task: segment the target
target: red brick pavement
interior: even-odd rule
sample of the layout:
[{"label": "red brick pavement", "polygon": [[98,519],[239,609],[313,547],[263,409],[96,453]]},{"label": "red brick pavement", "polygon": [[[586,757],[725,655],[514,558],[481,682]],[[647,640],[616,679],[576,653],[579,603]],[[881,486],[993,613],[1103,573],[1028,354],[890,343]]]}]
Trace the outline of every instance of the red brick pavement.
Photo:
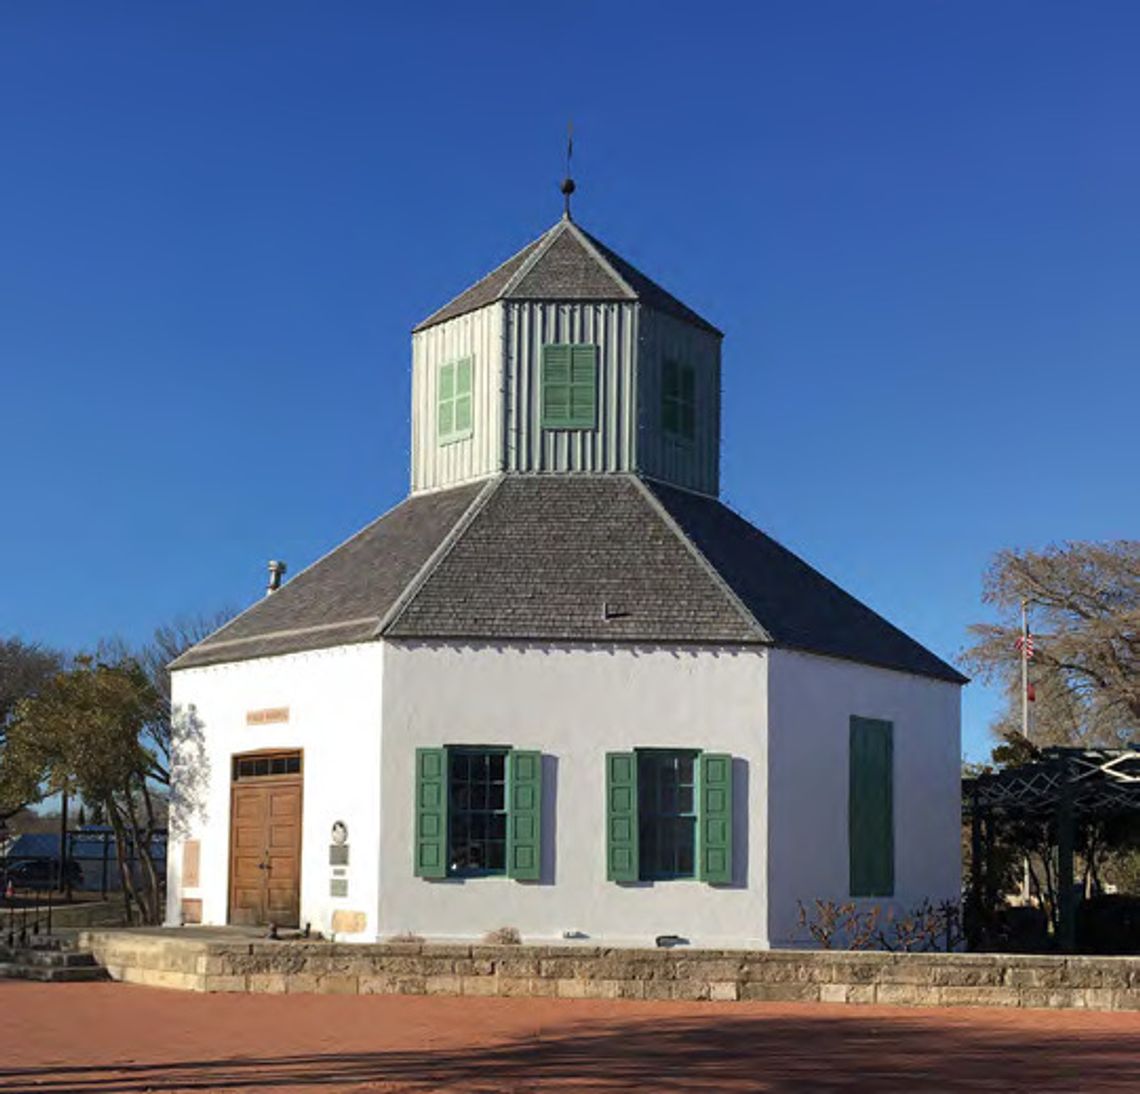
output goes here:
[{"label": "red brick pavement", "polygon": [[0,981],[0,1090],[7,1094],[136,1094],[148,1091],[322,1092],[359,1091],[700,1091],[1140,1091],[1140,1015],[984,1009],[904,1009],[825,1005],[709,1004],[470,998],[202,995],[113,984],[48,985]]}]

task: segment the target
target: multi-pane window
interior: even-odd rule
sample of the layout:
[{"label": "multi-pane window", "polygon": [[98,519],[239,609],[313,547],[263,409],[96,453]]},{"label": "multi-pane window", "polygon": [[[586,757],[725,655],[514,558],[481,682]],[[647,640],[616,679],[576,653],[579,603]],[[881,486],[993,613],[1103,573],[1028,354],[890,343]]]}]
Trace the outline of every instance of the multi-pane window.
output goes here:
[{"label": "multi-pane window", "polygon": [[662,403],[662,425],[665,433],[679,439],[691,441],[695,436],[695,371],[692,367],[667,358],[663,366]]},{"label": "multi-pane window", "polygon": [[696,870],[696,838],[697,816],[696,789],[696,753],[649,750],[638,753],[639,874],[643,880],[653,880],[694,877]]},{"label": "multi-pane window", "polygon": [[473,359],[469,357],[461,360],[445,363],[440,366],[438,374],[437,403],[437,429],[438,439],[441,444],[464,439],[472,436],[472,395]]},{"label": "multi-pane window", "polygon": [[449,749],[448,808],[449,872],[453,874],[476,873],[503,874],[506,870],[507,809],[506,790],[506,751],[491,749]]},{"label": "multi-pane window", "polygon": [[540,752],[507,747],[455,745],[417,748],[415,760],[416,800],[414,869],[417,876],[434,879],[502,874],[520,881],[539,881],[542,873],[542,756]]},{"label": "multi-pane window", "polygon": [[301,770],[301,753],[271,754],[235,756],[233,760],[233,780],[237,780],[295,774],[299,774]]},{"label": "multi-pane window", "polygon": [[627,752],[606,753],[606,876],[610,881],[625,883],[685,878],[699,879],[713,885],[733,884],[733,760],[730,754],[675,749],[641,748]]},{"label": "multi-pane window", "polygon": [[547,344],[542,351],[541,402],[541,424],[544,429],[592,429],[596,427],[597,346],[590,344]]}]

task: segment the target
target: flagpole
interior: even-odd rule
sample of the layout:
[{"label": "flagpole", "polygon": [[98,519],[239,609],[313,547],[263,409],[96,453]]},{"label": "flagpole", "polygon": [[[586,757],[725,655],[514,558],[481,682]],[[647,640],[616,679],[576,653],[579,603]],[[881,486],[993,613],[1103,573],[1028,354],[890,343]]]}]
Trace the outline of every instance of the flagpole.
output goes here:
[{"label": "flagpole", "polygon": [[1021,601],[1022,623],[1021,665],[1022,734],[1029,741],[1028,685],[1028,640],[1027,601],[1023,597]]},{"label": "flagpole", "polygon": [[[1028,698],[1028,638],[1027,605],[1026,599],[1022,597],[1021,604],[1022,621],[1021,662],[1021,694],[1022,716],[1022,732],[1027,744],[1029,741]],[[1031,902],[1030,860],[1027,852],[1023,860],[1023,903],[1028,906]]]}]

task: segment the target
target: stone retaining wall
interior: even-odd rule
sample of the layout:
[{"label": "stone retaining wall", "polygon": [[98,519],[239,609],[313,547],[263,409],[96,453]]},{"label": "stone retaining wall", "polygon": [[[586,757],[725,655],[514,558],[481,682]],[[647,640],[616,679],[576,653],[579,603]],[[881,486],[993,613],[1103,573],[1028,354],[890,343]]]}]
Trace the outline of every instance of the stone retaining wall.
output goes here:
[{"label": "stone retaining wall", "polygon": [[304,942],[210,941],[180,935],[178,931],[150,932],[126,931],[85,931],[79,939],[118,981],[209,992],[372,993],[704,1000],[810,1001],[910,1005],[1058,1007],[1140,1011],[1140,959],[1003,955],[621,949],[580,946],[507,946],[401,943],[362,945]]}]

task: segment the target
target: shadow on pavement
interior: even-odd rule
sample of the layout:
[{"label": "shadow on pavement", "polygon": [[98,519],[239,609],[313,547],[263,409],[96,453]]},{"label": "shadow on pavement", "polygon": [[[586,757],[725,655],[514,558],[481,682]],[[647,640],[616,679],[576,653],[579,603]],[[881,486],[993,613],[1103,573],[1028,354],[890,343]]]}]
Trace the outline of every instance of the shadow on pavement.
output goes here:
[{"label": "shadow on pavement", "polygon": [[1060,1091],[1140,1090],[1140,1022],[1135,1035],[1084,1034],[1071,1037],[990,1026],[936,1026],[899,1017],[860,1015],[856,1009],[851,1016],[734,1016],[718,1013],[702,1018],[617,1021],[580,1027],[573,1033],[472,1048],[301,1055],[161,1064],[134,1063],[104,1067],[71,1066],[10,1069],[0,1064],[0,1089],[8,1094],[132,1094],[138,1092],[338,1089],[496,1091],[565,1090],[673,1092],[827,1090],[842,1091],[1007,1090]]}]

